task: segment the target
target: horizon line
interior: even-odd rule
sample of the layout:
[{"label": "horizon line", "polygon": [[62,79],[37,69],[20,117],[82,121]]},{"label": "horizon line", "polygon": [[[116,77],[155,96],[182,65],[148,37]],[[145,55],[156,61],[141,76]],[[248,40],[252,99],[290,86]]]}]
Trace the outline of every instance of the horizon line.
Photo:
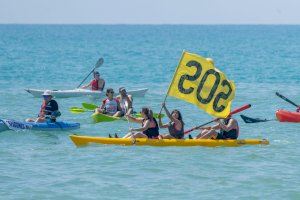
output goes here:
[{"label": "horizon line", "polygon": [[132,26],[137,25],[135,26],[142,25],[154,25],[152,26],[160,25],[165,26],[180,25],[195,26],[199,25],[206,26],[213,26],[213,25],[217,26],[224,25],[222,26],[244,25],[252,25],[257,26],[266,25],[276,25],[283,26],[288,25],[295,26],[300,25],[300,23],[208,23],[206,24],[181,23],[143,23],[145,24],[141,23],[0,23],[0,25],[134,25]]}]

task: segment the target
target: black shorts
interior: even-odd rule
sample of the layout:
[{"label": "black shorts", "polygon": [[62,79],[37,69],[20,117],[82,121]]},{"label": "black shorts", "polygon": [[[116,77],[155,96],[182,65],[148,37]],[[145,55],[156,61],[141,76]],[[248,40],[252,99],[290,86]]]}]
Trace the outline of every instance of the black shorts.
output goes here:
[{"label": "black shorts", "polygon": [[238,137],[238,135],[237,130],[231,130],[227,132],[224,132],[226,131],[218,133],[216,140],[217,139],[237,139]]},{"label": "black shorts", "polygon": [[184,133],[177,133],[175,134],[170,134],[171,136],[177,139],[183,139],[184,137]]},{"label": "black shorts", "polygon": [[158,132],[145,132],[147,133],[143,133],[150,139],[154,139],[158,138],[159,134]]}]

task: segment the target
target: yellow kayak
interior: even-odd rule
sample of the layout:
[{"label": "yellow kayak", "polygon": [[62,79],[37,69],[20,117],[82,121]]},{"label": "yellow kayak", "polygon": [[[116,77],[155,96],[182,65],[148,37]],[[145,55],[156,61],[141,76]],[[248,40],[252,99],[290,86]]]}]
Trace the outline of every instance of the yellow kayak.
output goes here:
[{"label": "yellow kayak", "polygon": [[71,139],[76,146],[84,146],[88,145],[92,143],[102,144],[117,145],[124,145],[128,146],[132,145],[143,146],[196,146],[215,147],[219,146],[232,147],[236,147],[244,145],[268,145],[269,141],[265,139],[249,139],[227,140],[223,140],[201,139],[165,139],[161,140],[157,139],[153,139],[139,138],[135,139],[125,138],[127,139],[121,138],[110,138],[100,137],[88,136],[70,135]]}]

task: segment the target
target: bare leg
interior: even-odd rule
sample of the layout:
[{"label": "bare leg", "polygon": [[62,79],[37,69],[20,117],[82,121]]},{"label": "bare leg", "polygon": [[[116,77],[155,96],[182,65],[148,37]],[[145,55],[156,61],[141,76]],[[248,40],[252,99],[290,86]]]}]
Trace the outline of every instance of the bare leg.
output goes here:
[{"label": "bare leg", "polygon": [[128,110],[126,114],[129,115],[133,113],[133,109],[132,108],[128,109]]},{"label": "bare leg", "polygon": [[204,134],[199,138],[202,139],[216,139],[216,138],[218,134],[215,130],[211,130],[209,131],[205,134]]},{"label": "bare leg", "polygon": [[122,116],[122,112],[120,111],[118,111],[112,116],[117,117],[121,117]]},{"label": "bare leg", "polygon": [[38,123],[40,123],[45,122],[45,118],[43,117],[38,117],[35,122]]},{"label": "bare leg", "polygon": [[24,121],[29,122],[35,122],[37,120],[32,118],[28,118]]},{"label": "bare leg", "polygon": [[159,139],[176,139],[174,137],[169,134],[164,134],[166,135],[159,135]]},{"label": "bare leg", "polygon": [[131,137],[134,133],[130,132],[126,134],[123,138],[127,138]]},{"label": "bare leg", "polygon": [[96,114],[102,113],[103,112],[99,109],[101,108],[96,108],[95,111]]},{"label": "bare leg", "polygon": [[148,138],[147,135],[144,134],[140,132],[138,132],[134,134],[130,137],[135,138]]},{"label": "bare leg", "polygon": [[208,130],[204,130],[202,131],[194,138],[197,139],[201,138],[201,136],[206,134],[210,131]]}]

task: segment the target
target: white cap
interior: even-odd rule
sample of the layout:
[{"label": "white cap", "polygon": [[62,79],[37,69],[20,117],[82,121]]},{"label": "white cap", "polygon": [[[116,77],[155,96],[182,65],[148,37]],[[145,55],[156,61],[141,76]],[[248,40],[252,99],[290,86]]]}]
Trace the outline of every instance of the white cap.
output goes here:
[{"label": "white cap", "polygon": [[213,65],[214,65],[214,60],[211,58],[206,58],[207,61]]},{"label": "white cap", "polygon": [[49,90],[45,90],[43,94],[41,95],[44,96],[52,96],[51,91]]}]

